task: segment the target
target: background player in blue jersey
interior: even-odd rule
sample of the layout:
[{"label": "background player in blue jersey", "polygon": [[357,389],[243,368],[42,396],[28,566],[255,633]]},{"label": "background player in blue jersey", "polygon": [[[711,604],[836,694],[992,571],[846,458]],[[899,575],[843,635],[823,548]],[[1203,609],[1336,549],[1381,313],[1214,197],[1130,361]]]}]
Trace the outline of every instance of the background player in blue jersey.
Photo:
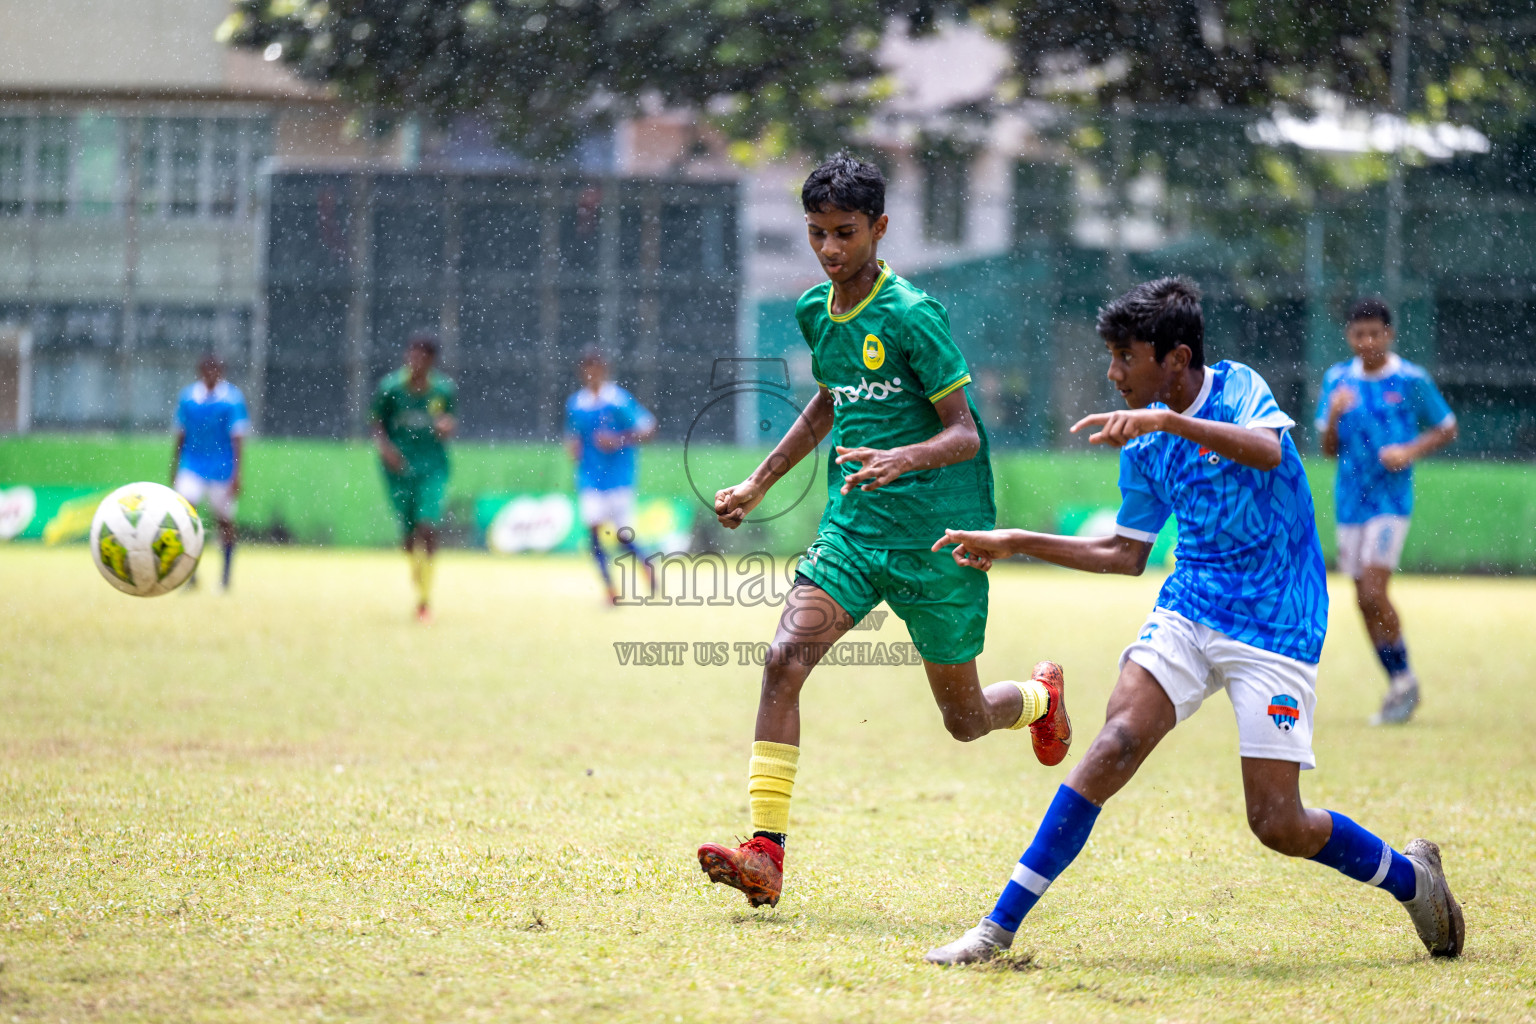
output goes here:
[{"label": "background player in blue jersey", "polygon": [[658,422],[628,391],[609,380],[607,360],[599,350],[587,349],[578,362],[578,375],[583,387],[568,399],[566,409],[567,446],[574,463],[579,514],[589,533],[590,548],[603,579],[610,603],[617,603],[619,597],[613,585],[601,539],[601,527],[609,524],[616,532],[620,543],[639,560],[643,559],[634,542],[634,508],[639,445],[655,436]]},{"label": "background player in blue jersey", "polygon": [[1372,724],[1394,724],[1408,721],[1420,700],[1419,682],[1410,668],[1399,617],[1387,594],[1391,574],[1397,568],[1408,530],[1413,500],[1412,463],[1456,439],[1456,418],[1426,371],[1394,354],[1390,309],[1379,299],[1362,299],[1350,311],[1345,335],[1356,358],[1333,365],[1324,376],[1316,418],[1322,452],[1339,459],[1336,493],[1339,570],[1355,579],[1357,600],[1369,635],[1389,679],[1388,693]]},{"label": "background player in blue jersey", "polygon": [[1103,804],[1127,783],[1160,740],[1218,690],[1226,689],[1236,715],[1248,822],[1263,845],[1289,856],[1310,858],[1390,893],[1405,905],[1425,946],[1435,956],[1458,956],[1464,939],[1461,913],[1445,881],[1437,845],[1417,838],[1401,854],[1345,816],[1303,805],[1298,772],[1314,766],[1312,735],[1316,665],[1326,630],[1326,577],[1308,484],[1284,414],[1259,374],[1237,362],[1203,365],[1203,316],[1194,284],[1176,277],[1139,285],[1100,311],[1097,328],[1110,350],[1109,376],[1131,411],[1094,414],[1071,429],[1098,428],[1089,441],[1119,446],[1122,501],[1114,535],[1100,538],[1062,537],[1017,530],[947,531],[934,549],[953,544],[956,562],[986,571],[995,559],[1021,553],[1084,571],[1140,574],[1153,541],[1170,514],[1178,518],[1177,563],[1136,641],[1125,649],[1104,725],[1084,758],[1069,773],[991,914],[957,941],[929,952],[929,962],[951,964],[984,961],[1009,946],[1024,916],[1083,847]]},{"label": "background player in blue jersey", "polygon": [[233,553],[236,541],[235,515],[241,487],[242,440],[249,434],[251,426],[243,394],[238,387],[223,379],[223,364],[214,354],[206,354],[198,364],[199,379],[180,393],[174,420],[175,441],[171,470],[173,488],[196,507],[206,501],[218,524],[223,554],[222,586],[227,590],[230,584]]}]

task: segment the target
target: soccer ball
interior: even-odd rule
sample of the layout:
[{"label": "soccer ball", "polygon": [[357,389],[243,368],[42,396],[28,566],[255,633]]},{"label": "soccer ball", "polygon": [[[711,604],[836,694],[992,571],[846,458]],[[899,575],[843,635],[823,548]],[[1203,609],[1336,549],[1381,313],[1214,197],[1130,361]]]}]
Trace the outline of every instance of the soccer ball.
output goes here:
[{"label": "soccer ball", "polygon": [[120,591],[134,596],[151,597],[169,593],[187,580],[195,569],[204,545],[203,525],[195,509],[179,493],[159,483],[141,482],[122,486],[102,500],[93,518],[89,541],[95,565],[104,578]]}]

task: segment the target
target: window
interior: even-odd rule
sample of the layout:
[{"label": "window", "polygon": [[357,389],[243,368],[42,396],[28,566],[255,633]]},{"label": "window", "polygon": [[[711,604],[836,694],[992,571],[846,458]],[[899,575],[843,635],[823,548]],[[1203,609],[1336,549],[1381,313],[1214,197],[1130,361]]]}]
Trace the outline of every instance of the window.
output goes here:
[{"label": "window", "polygon": [[251,212],[258,165],[270,154],[270,123],[266,117],[169,117],[125,118],[93,110],[67,116],[14,114],[0,116],[0,216],[89,217],[116,215],[133,196],[141,216],[204,217],[245,217]]},{"label": "window", "polygon": [[122,148],[117,118],[93,114],[79,116],[75,124],[74,155],[74,213],[83,216],[110,215],[116,207],[120,174]]},{"label": "window", "polygon": [[240,122],[229,118],[220,118],[213,123],[211,174],[211,211],[214,216],[231,216],[240,208],[242,167],[241,151],[242,145]]},{"label": "window", "polygon": [[24,178],[26,165],[25,156],[25,120],[15,117],[0,117],[0,215],[17,215],[23,212],[25,195]]},{"label": "window", "polygon": [[199,182],[202,163],[202,124],[198,119],[178,118],[170,121],[169,212],[174,216],[196,215],[199,208]]},{"label": "window", "polygon": [[68,119],[60,117],[39,118],[35,127],[35,165],[33,207],[38,216],[61,216],[67,211],[68,199],[70,143]]}]

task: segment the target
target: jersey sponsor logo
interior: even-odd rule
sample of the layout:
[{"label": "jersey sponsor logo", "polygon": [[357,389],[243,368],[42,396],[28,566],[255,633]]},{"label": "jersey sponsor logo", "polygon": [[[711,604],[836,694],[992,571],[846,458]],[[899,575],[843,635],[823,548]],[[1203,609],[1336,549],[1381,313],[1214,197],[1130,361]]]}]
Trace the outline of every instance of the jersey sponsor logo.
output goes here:
[{"label": "jersey sponsor logo", "polygon": [[1404,401],[1404,395],[1397,391],[1386,391],[1383,395],[1383,399],[1387,404],[1394,405],[1399,404]]},{"label": "jersey sponsor logo", "polygon": [[905,391],[900,385],[902,380],[898,377],[888,381],[877,381],[871,384],[866,378],[862,378],[859,384],[854,386],[836,385],[828,386],[833,396],[835,408],[845,401],[851,404],[863,400],[883,401],[895,393]]},{"label": "jersey sponsor logo", "polygon": [[1296,699],[1288,695],[1281,694],[1273,696],[1266,710],[1280,731],[1290,732],[1299,718],[1299,704]]},{"label": "jersey sponsor logo", "polygon": [[879,369],[885,361],[885,350],[881,341],[875,334],[867,334],[863,344],[862,353],[863,361],[867,368],[873,370]]}]

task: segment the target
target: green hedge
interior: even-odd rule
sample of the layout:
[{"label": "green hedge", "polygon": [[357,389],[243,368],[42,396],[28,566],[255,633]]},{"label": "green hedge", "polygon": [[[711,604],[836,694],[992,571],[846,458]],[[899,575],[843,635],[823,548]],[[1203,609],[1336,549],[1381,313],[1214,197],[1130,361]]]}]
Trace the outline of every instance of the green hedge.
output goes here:
[{"label": "green hedge", "polygon": [[[397,538],[371,445],[360,441],[339,442],[257,438],[249,442],[240,520],[256,536],[272,535],[275,526],[299,543],[374,546],[392,545]],[[1404,557],[1405,567],[1414,570],[1536,572],[1536,465],[1432,459],[1418,468],[1416,518]],[[70,434],[0,438],[0,484],[110,486],[139,479],[164,480],[169,474],[170,441],[164,436]],[[1000,523],[1052,530],[1063,517],[1086,506],[1114,507],[1118,502],[1114,453],[1094,451],[1081,453],[995,452]],[[558,444],[454,444],[449,508],[460,539],[470,543],[473,497],[486,492],[569,490],[570,464]],[[794,550],[810,540],[822,507],[820,487],[812,487],[807,500],[772,522],[729,538],[711,524],[702,524],[711,541],[733,548],[761,546],[776,551]],[[641,490],[694,500],[680,446],[657,444],[642,455]],[[713,447],[702,460],[696,452],[688,463],[704,491],[744,475],[759,460],[760,452]],[[1317,457],[1307,460],[1325,546],[1331,554],[1333,466]]]}]

